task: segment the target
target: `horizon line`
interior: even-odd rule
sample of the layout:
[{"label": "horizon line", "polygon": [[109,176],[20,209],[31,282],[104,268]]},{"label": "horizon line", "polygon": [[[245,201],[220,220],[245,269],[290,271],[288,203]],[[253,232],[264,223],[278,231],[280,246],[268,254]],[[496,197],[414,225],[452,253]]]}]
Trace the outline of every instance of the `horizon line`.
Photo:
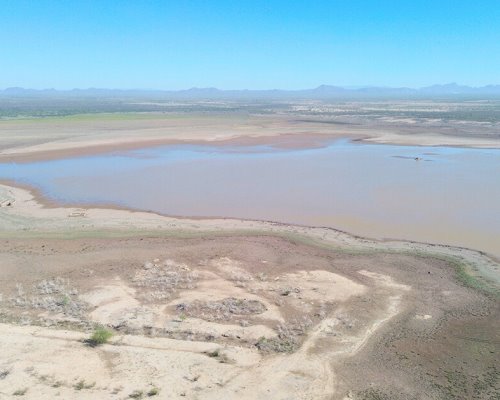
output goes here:
[{"label": "horizon line", "polygon": [[196,86],[180,89],[150,88],[134,87],[121,88],[115,87],[101,87],[95,86],[66,88],[64,89],[53,87],[36,88],[20,86],[11,86],[3,87],[0,91],[16,90],[45,91],[72,91],[99,90],[122,91],[147,91],[170,92],[178,92],[194,90],[240,91],[287,91],[291,92],[300,91],[314,90],[322,88],[332,88],[353,91],[367,89],[398,89],[417,90],[440,87],[452,87],[474,89],[478,89],[494,87],[499,87],[500,83],[492,83],[475,86],[453,82],[446,83],[436,83],[423,86],[397,86],[375,85],[351,85],[321,84],[314,87],[289,89],[275,88],[239,88],[221,89],[215,86]]}]

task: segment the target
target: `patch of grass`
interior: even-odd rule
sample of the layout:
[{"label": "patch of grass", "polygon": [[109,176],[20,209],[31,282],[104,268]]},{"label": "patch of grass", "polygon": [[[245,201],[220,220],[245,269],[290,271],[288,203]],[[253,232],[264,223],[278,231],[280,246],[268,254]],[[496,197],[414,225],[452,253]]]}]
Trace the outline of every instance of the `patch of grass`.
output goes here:
[{"label": "patch of grass", "polygon": [[130,394],[129,395],[128,397],[134,399],[142,399],[144,395],[144,392],[139,390],[136,390]]},{"label": "patch of grass", "polygon": [[269,338],[261,337],[255,345],[259,350],[267,353],[271,352],[284,353],[291,353],[295,351],[298,347],[298,343],[292,338]]},{"label": "patch of grass", "polygon": [[265,312],[267,309],[264,304],[257,300],[242,299],[231,297],[230,297],[215,301],[202,301],[196,300],[190,303],[181,303],[177,305],[177,310],[184,312],[180,315],[185,315],[210,321],[226,321],[234,316],[259,314]]},{"label": "patch of grass", "polygon": [[147,392],[147,396],[150,397],[156,396],[158,395],[160,391],[157,387],[154,387]]},{"label": "patch of grass", "polygon": [[115,387],[112,392],[112,394],[118,394],[122,389],[123,391],[123,387],[121,386],[117,387]]},{"label": "patch of grass", "polygon": [[13,396],[24,396],[26,393],[28,389],[26,388],[22,388],[24,389],[19,389],[14,392],[13,391]]},{"label": "patch of grass", "polygon": [[499,374],[499,370],[494,366],[483,373],[476,372],[473,374],[458,370],[451,370],[445,371],[444,376],[447,382],[443,385],[435,384],[436,388],[441,392],[443,399],[452,400],[459,398],[482,399],[500,399],[498,390]]},{"label": "patch of grass", "polygon": [[207,356],[218,359],[219,362],[222,363],[230,363],[231,360],[230,360],[226,354],[222,353],[220,349],[216,349],[216,350],[208,352],[206,352]]},{"label": "patch of grass", "polygon": [[113,332],[109,330],[102,326],[97,326],[89,339],[85,340],[85,342],[88,346],[92,347],[96,347],[103,344],[107,343],[109,339],[113,336]]},{"label": "patch of grass", "polygon": [[69,296],[65,294],[65,295],[62,296],[60,300],[60,304],[65,307],[66,306],[70,303],[70,299],[71,300]]},{"label": "patch of grass", "polygon": [[381,391],[377,389],[367,389],[360,393],[359,392],[360,398],[359,396],[360,400],[389,400],[390,398],[389,396],[385,394]]},{"label": "patch of grass", "polygon": [[456,272],[457,279],[466,286],[477,289],[486,289],[482,283],[476,278],[478,277],[473,276],[466,264],[459,262],[455,262],[454,265]]},{"label": "patch of grass", "polygon": [[3,370],[1,370],[0,373],[0,380],[4,379],[9,375],[11,371],[7,369]]},{"label": "patch of grass", "polygon": [[216,350],[209,352],[205,353],[210,357],[215,358],[219,357],[220,353],[219,349],[216,349]]},{"label": "patch of grass", "polygon": [[[479,291],[485,294],[494,296],[500,299],[500,292],[498,284],[487,279],[479,272],[475,273],[473,266],[455,257],[446,255],[429,253],[415,252],[415,254],[422,258],[432,258],[444,261],[450,264],[454,268],[456,279],[463,285]],[[410,251],[406,254],[412,254]]]},{"label": "patch of grass", "polygon": [[86,383],[86,381],[82,379],[74,385],[74,389],[77,390],[90,389],[94,387],[96,383],[95,382],[91,383]]}]

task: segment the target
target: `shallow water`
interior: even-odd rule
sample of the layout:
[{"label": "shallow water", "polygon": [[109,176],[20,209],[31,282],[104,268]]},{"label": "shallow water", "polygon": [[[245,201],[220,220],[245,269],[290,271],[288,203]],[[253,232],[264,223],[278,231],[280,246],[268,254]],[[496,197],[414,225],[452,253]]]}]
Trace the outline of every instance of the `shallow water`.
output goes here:
[{"label": "shallow water", "polygon": [[216,147],[181,145],[160,147],[96,156],[20,164],[0,164],[0,179],[11,179],[37,187],[50,199],[65,203],[114,204],[179,216],[217,216],[269,220],[308,225],[333,227],[359,235],[377,238],[396,238],[469,247],[500,256],[500,150],[358,144],[347,141],[337,141],[321,149],[275,149],[263,146],[241,147]]}]

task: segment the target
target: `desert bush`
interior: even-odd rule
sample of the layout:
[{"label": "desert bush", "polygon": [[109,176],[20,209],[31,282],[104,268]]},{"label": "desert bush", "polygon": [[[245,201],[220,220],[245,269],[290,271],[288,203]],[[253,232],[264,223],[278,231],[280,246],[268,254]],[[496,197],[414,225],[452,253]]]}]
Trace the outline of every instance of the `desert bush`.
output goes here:
[{"label": "desert bush", "polygon": [[151,397],[155,396],[159,394],[159,389],[155,387],[152,388],[147,392],[147,396],[150,397]]},{"label": "desert bush", "polygon": [[304,335],[309,327],[313,325],[313,321],[307,317],[303,317],[302,319],[295,319],[285,324],[278,324],[277,329],[278,337],[270,338],[261,337],[255,345],[258,349],[264,352],[294,352],[299,347],[300,343],[299,337]]},{"label": "desert bush", "polygon": [[12,305],[17,307],[37,309],[41,309],[55,313],[62,313],[69,316],[77,318],[82,318],[86,309],[86,304],[78,299],[78,291],[74,288],[69,286],[69,281],[58,277],[47,280],[43,280],[33,285],[30,290],[25,290],[21,284],[16,284],[16,295],[10,299]]},{"label": "desert bush", "polygon": [[256,300],[240,299],[231,297],[216,301],[195,301],[191,303],[182,303],[177,305],[177,310],[182,312],[189,316],[196,317],[212,321],[226,320],[231,318],[234,315],[251,315],[260,314],[266,311],[267,309],[264,304]]},{"label": "desert bush", "polygon": [[209,357],[216,358],[219,356],[220,352],[220,350],[218,349],[215,350],[210,352],[207,352],[207,354]]},{"label": "desert bush", "polygon": [[75,384],[74,387],[75,390],[90,389],[94,387],[96,383],[95,382],[91,383],[87,383],[86,381],[82,379]]},{"label": "desert bush", "polygon": [[137,270],[132,278],[133,285],[141,288],[142,297],[147,301],[154,302],[159,301],[163,301],[171,297],[174,292],[179,289],[193,289],[196,285],[198,275],[196,271],[191,271],[187,265],[177,263],[171,260],[167,260],[163,263],[155,262],[156,263],[146,262],[142,268]]},{"label": "desert bush", "polygon": [[269,338],[261,337],[255,345],[259,350],[268,353],[274,352],[283,353],[290,353],[296,350],[298,346],[297,340],[293,337],[283,337]]},{"label": "desert bush", "polygon": [[28,389],[26,388],[22,388],[24,389],[19,389],[14,392],[13,391],[13,396],[24,396],[26,393]]},{"label": "desert bush", "polygon": [[129,395],[128,397],[134,399],[142,399],[144,394],[143,391],[137,390],[136,390],[130,394]]},{"label": "desert bush", "polygon": [[9,375],[11,371],[8,369],[3,369],[5,370],[0,370],[0,380],[4,379]]},{"label": "desert bush", "polygon": [[107,343],[109,339],[113,336],[113,332],[109,330],[102,326],[97,326],[92,334],[90,338],[85,341],[86,344],[92,347],[94,347]]}]

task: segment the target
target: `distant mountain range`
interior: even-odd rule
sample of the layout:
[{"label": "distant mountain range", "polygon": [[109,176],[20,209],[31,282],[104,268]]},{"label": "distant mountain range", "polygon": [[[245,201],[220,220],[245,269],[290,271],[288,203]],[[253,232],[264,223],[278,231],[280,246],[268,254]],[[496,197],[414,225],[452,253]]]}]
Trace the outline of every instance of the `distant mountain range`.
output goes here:
[{"label": "distant mountain range", "polygon": [[185,99],[319,99],[352,98],[373,98],[377,97],[398,98],[464,97],[500,97],[500,85],[490,85],[479,87],[472,87],[451,83],[442,85],[434,85],[417,89],[402,87],[375,87],[349,88],[327,85],[322,85],[313,89],[297,90],[222,90],[215,88],[193,88],[185,90],[171,91],[161,90],[125,89],[105,89],[95,88],[66,90],[46,89],[41,90],[12,87],[0,90],[0,97],[71,97],[126,98],[132,97],[138,98]]}]

